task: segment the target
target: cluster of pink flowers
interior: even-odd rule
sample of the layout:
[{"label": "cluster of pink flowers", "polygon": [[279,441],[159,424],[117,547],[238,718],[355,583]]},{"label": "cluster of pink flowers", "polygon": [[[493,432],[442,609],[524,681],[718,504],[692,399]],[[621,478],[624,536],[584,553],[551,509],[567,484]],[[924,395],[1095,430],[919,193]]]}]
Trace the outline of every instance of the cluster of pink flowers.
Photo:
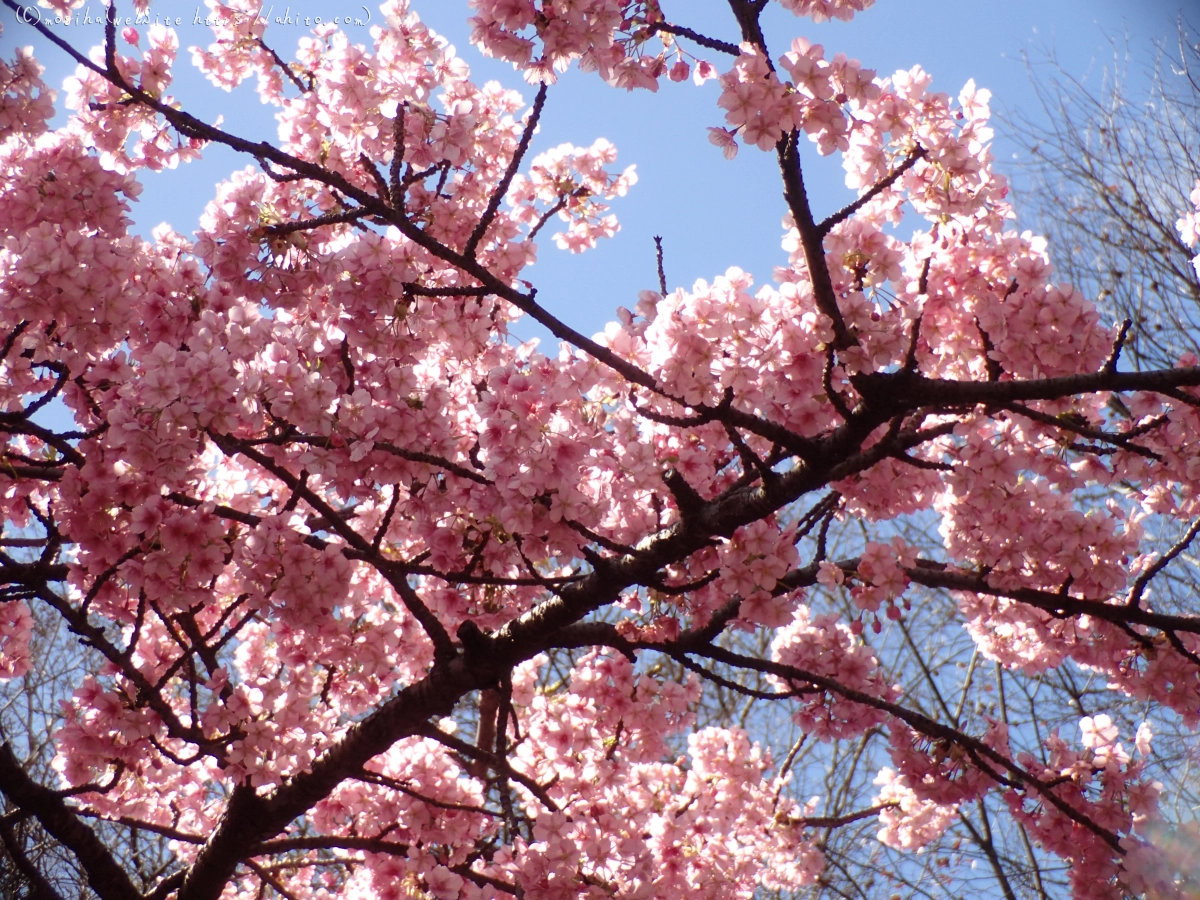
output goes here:
[{"label": "cluster of pink flowers", "polygon": [[[698,699],[700,684],[694,679],[684,685],[636,674],[625,658],[605,654],[587,657],[572,670],[570,691],[562,698],[514,690],[514,700],[529,703],[522,720],[530,738],[516,749],[521,770],[542,783],[553,782],[552,796],[563,799],[560,812],[538,812],[533,842],[520,848],[525,859],[517,877],[523,888],[553,897],[573,897],[579,883],[599,883],[636,896],[670,896],[685,892],[705,897],[751,896],[767,862],[776,888],[796,888],[811,882],[821,867],[821,855],[795,826],[762,827],[774,817],[781,782],[769,776],[769,760],[741,729],[709,728],[687,734],[688,755],[663,763],[667,740],[690,724],[688,705]],[[716,793],[708,787],[718,782],[728,788]]]},{"label": "cluster of pink flowers", "polygon": [[28,606],[22,601],[12,601],[0,605],[0,679],[5,680],[22,676],[29,670],[32,661],[30,651],[30,640],[33,635],[34,623]]},{"label": "cluster of pink flowers", "polygon": [[780,0],[781,5],[798,16],[808,16],[818,23],[832,19],[850,21],[856,13],[861,12],[874,4],[874,0]]},{"label": "cluster of pink flowers", "polygon": [[878,839],[886,845],[903,850],[917,850],[937,839],[955,819],[959,803],[944,804],[928,799],[922,799],[910,786],[907,776],[885,767],[881,769],[874,783],[880,786],[880,791],[875,800],[877,804],[889,806],[880,812],[879,820],[882,827],[878,833]]},{"label": "cluster of pink flowers", "polygon": [[[803,605],[796,610],[792,623],[777,631],[772,646],[772,659],[801,671],[836,680],[842,686],[874,697],[893,699],[899,696],[898,689],[888,684],[871,649],[863,644],[845,624],[832,614],[813,615]],[[792,717],[803,730],[824,740],[856,736],[885,720],[885,713],[826,691],[818,690],[800,694],[797,699],[798,708]],[[788,689],[792,682],[779,679],[781,689]]]},{"label": "cluster of pink flowers", "polygon": [[[176,167],[179,163],[198,158],[202,142],[193,138],[185,138],[172,128],[152,109],[140,104],[126,102],[126,92],[94,71],[81,66],[65,84],[67,108],[75,111],[68,127],[99,153],[106,167],[122,172],[144,167],[152,171]],[[173,29],[155,23],[147,29],[147,49],[139,55],[115,54],[116,65],[124,80],[155,100],[169,104],[174,100],[166,91],[173,79],[171,71],[178,49],[178,39]],[[135,51],[140,40],[135,30],[127,29],[124,39]],[[103,48],[95,47],[92,59],[94,63],[103,63]]]},{"label": "cluster of pink flowers", "polygon": [[1035,777],[1055,786],[1048,789],[1059,802],[1055,805],[1026,791],[1008,790],[1003,795],[1015,818],[1027,828],[1032,838],[1042,847],[1071,862],[1070,879],[1076,895],[1116,900],[1130,891],[1150,890],[1153,897],[1180,898],[1187,896],[1175,886],[1161,849],[1129,833],[1117,849],[1093,829],[1069,814],[1070,810],[1087,814],[1088,820],[1111,833],[1145,832],[1158,817],[1158,797],[1161,785],[1143,777],[1151,736],[1149,728],[1143,724],[1136,737],[1137,758],[1132,758],[1117,739],[1120,733],[1109,716],[1102,714],[1080,720],[1082,752],[1075,749],[1055,732],[1045,739],[1045,761],[1027,753],[1018,754],[1017,760]]},{"label": "cluster of pink flowers", "polygon": [[[472,41],[490,55],[512,62],[531,81],[552,81],[576,59],[583,71],[594,71],[615,87],[657,90],[659,78],[666,74],[673,82],[686,80],[690,67],[672,36],[660,32],[662,49],[656,54],[647,53],[647,43],[656,32],[654,26],[664,21],[656,0],[471,0],[474,10]],[[799,16],[806,16],[819,23],[834,18],[848,21],[857,13],[873,5],[874,0],[780,0],[782,6]],[[709,77],[709,64],[699,60],[698,83]],[[673,66],[666,63],[672,54],[676,57]]]},{"label": "cluster of pink flowers", "polygon": [[665,53],[653,56],[646,55],[641,47],[646,37],[639,33],[645,26],[661,17],[653,0],[471,0],[477,14],[472,20],[472,40],[488,54],[510,61],[524,72],[527,80],[551,82],[576,59],[583,70],[597,72],[611,84],[629,89],[640,88],[657,89],[657,80],[666,70]]},{"label": "cluster of pink flowers", "polygon": [[261,6],[253,0],[205,0],[206,11],[205,20],[212,27],[214,40],[207,50],[197,47],[191,47],[193,64],[217,86],[227,91],[237,88],[246,76],[253,72],[258,74],[258,93],[265,99],[279,99],[283,92],[283,77],[266,47],[261,42],[266,25]]},{"label": "cluster of pink flowers", "polygon": [[43,68],[37,62],[28,48],[20,48],[12,62],[0,59],[0,143],[14,133],[33,137],[45,131],[47,120],[52,116],[55,92],[49,89],[41,79]]},{"label": "cluster of pink flowers", "polygon": [[[1196,184],[1189,197],[1194,207],[1190,210],[1185,210],[1176,224],[1179,233],[1186,246],[1195,247],[1200,240],[1200,179]],[[1198,275],[1200,275],[1200,255],[1193,259],[1193,265],[1196,269]]]},{"label": "cluster of pink flowers", "polygon": [[[746,42],[728,71],[686,55],[651,0],[475,0],[474,39],[543,85],[574,60],[620,87],[718,78],[727,127],[711,131],[726,154],[807,133],[821,154],[841,153],[849,187],[872,197],[820,226],[817,249],[799,212],[783,222],[784,264],[765,286],[737,267],[677,290],[646,291],[585,348],[544,355],[507,331],[537,297],[520,292],[543,226],[558,215],[557,246],[578,253],[619,227],[608,205],[637,181],[607,141],[533,151],[509,172],[532,115],[519,93],[472,82],[466,65],[399,0],[389,0],[367,46],[329,25],[316,28],[286,71],[267,44],[267,23],[248,0],[210,1],[215,41],[192,60],[223,89],[256,74],[262,100],[277,107],[283,159],[236,171],[218,187],[192,240],[162,226],[145,242],[127,233],[137,173],[188,162],[201,148],[169,124],[173,31],[125,29],[113,66],[143,101],[83,66],[69,86],[70,124],[48,133],[52,97],[28,53],[0,67],[0,406],[6,430],[0,501],[7,534],[56,530],[65,548],[50,571],[75,628],[108,662],[74,684],[55,735],[54,767],[66,787],[112,785],[71,798],[92,815],[133,818],[177,836],[170,849],[187,864],[226,814],[235,784],[277,798],[412,697],[458,677],[461,694],[410,723],[302,812],[306,829],[355,844],[353,872],[280,875],[295,896],[493,898],[506,886],[540,897],[730,897],[799,889],[820,876],[823,853],[804,823],[819,803],[797,804],[769,752],[738,727],[696,728],[701,677],[673,678],[629,657],[726,650],[693,637],[711,623],[757,634],[770,657],[755,661],[800,731],[826,741],[888,730],[892,766],[879,772],[880,841],[910,851],[937,840],[964,805],[997,790],[1043,849],[1072,862],[1077,897],[1172,889],[1150,839],[1158,790],[1145,774],[1149,728],[1126,750],[1108,716],[1084,718],[1081,750],[1053,734],[1042,756],[1015,754],[1000,721],[977,740],[913,726],[863,626],[904,618],[917,581],[944,575],[980,654],[1031,675],[1072,660],[1127,694],[1175,710],[1190,728],[1200,716],[1200,637],[1109,621],[1117,604],[1152,619],[1161,599],[1137,580],[1163,558],[1146,550],[1145,519],[1190,520],[1200,514],[1200,414],[1187,394],[1128,393],[1128,418],[1113,419],[1104,393],[1000,403],[955,400],[951,390],[1104,372],[1116,336],[1078,291],[1053,283],[1043,240],[1008,229],[1007,185],[991,168],[988,93],[969,83],[953,101],[918,67],[887,79],[800,37],[776,63]],[[637,572],[578,614],[579,630],[528,645],[487,684],[469,681],[472,626],[507,639],[561,613],[604,566]],[[0,680],[29,671],[35,592],[0,603]],[[464,698],[503,688],[499,762],[460,736]],[[923,559],[885,523],[940,519],[943,560]],[[821,529],[840,517],[865,523],[855,559],[837,559]],[[799,16],[848,19],[870,0],[781,0]],[[948,395],[858,424],[903,394],[905,376]],[[75,418],[79,430],[59,437],[30,418],[55,395]],[[1200,184],[1178,226],[1189,245],[1200,234]],[[807,520],[795,504],[819,490],[832,491]],[[1102,506],[1088,493],[1117,482],[1124,493]],[[775,497],[823,464],[824,480]],[[16,584],[36,568],[3,560]],[[1101,454],[1076,446],[1110,438]]]},{"label": "cluster of pink flowers", "polygon": [[605,139],[599,139],[588,149],[562,145],[540,154],[531,161],[529,174],[515,176],[506,199],[514,209],[513,220],[534,228],[548,210],[556,210],[557,217],[569,223],[568,231],[553,234],[556,245],[575,254],[594,247],[597,239],[612,236],[619,228],[615,215],[605,215],[609,207],[600,200],[623,196],[637,180],[635,166],[629,166],[618,176],[611,175],[603,168],[616,162],[616,148]]}]

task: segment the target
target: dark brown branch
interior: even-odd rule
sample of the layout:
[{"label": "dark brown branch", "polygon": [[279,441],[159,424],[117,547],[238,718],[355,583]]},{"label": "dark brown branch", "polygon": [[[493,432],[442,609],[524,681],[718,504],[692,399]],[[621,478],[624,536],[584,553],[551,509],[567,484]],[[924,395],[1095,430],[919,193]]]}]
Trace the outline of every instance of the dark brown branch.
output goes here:
[{"label": "dark brown branch", "polygon": [[826,264],[823,242],[824,235],[815,223],[804,182],[798,146],[798,132],[794,130],[779,140],[776,146],[778,161],[784,185],[784,196],[798,232],[806,266],[812,286],[814,301],[819,311],[830,321],[834,334],[833,348],[842,349],[855,345],[858,341],[849,331],[840,312],[830,273]]},{"label": "dark brown branch", "polygon": [[71,788],[54,791],[59,796],[65,798],[87,793],[108,794],[117,784],[126,770],[126,763],[118,761],[115,765],[113,773],[106,784],[91,782]]},{"label": "dark brown branch", "polygon": [[1155,613],[1122,603],[1117,605],[1099,600],[1085,600],[1050,591],[1027,588],[1002,589],[991,586],[983,575],[940,568],[940,564],[918,561],[918,565],[904,570],[912,581],[927,587],[939,588],[1007,598],[1031,605],[1057,618],[1066,618],[1085,615],[1119,625],[1123,623],[1151,627],[1167,633],[1174,631],[1200,634],[1200,617],[1186,617]]},{"label": "dark brown branch", "polygon": [[55,463],[23,465],[15,465],[4,459],[0,459],[0,476],[7,476],[15,480],[22,478],[50,482],[61,481],[63,463]]},{"label": "dark brown branch", "polygon": [[[923,314],[919,314],[914,320],[911,329],[909,344],[906,354],[903,370],[909,372],[915,372],[917,368],[917,353]],[[924,263],[921,281],[925,282],[929,266],[929,257]],[[922,287],[921,294],[926,293]]]},{"label": "dark brown branch", "polygon": [[1129,331],[1133,324],[1131,319],[1127,318],[1123,320],[1118,336],[1114,342],[1112,349],[1108,358],[1102,368],[1101,372],[1111,373],[1116,371],[1116,367],[1123,347],[1128,336]]},{"label": "dark brown branch", "polygon": [[664,256],[662,240],[661,236],[655,235],[653,239],[655,243],[656,251],[656,265],[660,294],[665,297],[667,293],[667,284],[664,267]]},{"label": "dark brown branch", "polygon": [[1165,633],[1169,642],[1177,652],[1198,668],[1200,668],[1200,657],[1188,649],[1182,642],[1174,631],[1168,630]]},{"label": "dark brown branch", "polygon": [[311,85],[305,85],[299,78],[289,65],[277,54],[275,50],[267,45],[261,37],[256,37],[253,42],[272,57],[272,59],[281,70],[296,87],[303,93],[309,93],[312,89]]},{"label": "dark brown branch", "polygon": [[65,564],[31,563],[19,563],[0,553],[0,585],[13,584],[25,585],[31,588],[43,587],[52,582],[61,582],[66,580],[69,574],[69,568]]},{"label": "dark brown branch", "polygon": [[453,803],[436,799],[423,794],[413,789],[402,781],[367,770],[365,770],[352,777],[357,780],[381,786],[405,795],[433,807],[447,810],[471,812],[492,817],[500,817],[500,812],[473,805]]},{"label": "dark brown branch", "polygon": [[92,602],[108,581],[115,576],[120,567],[143,553],[142,547],[138,544],[125,552],[113,563],[95,578],[81,602],[78,615],[85,617],[88,615],[88,611]]},{"label": "dark brown branch", "polygon": [[555,587],[582,581],[587,575],[575,575],[551,577],[540,576],[536,577],[508,576],[485,574],[472,574],[466,571],[451,572],[447,573],[415,562],[409,562],[404,566],[411,574],[436,578],[450,584],[509,586],[524,586]]},{"label": "dark brown branch", "polygon": [[415,284],[407,283],[403,285],[405,292],[414,296],[443,297],[484,297],[494,293],[490,288],[478,286],[425,287]]},{"label": "dark brown branch", "polygon": [[896,452],[891,457],[903,463],[919,469],[934,471],[953,471],[954,467],[953,465],[941,462],[925,460],[918,457],[914,457],[903,452]]},{"label": "dark brown branch", "polygon": [[738,45],[725,41],[708,37],[687,27],[674,25],[663,21],[659,21],[650,24],[646,30],[647,37],[661,32],[688,39],[700,46],[734,56],[739,56],[741,51]]},{"label": "dark brown branch", "polygon": [[[681,596],[699,590],[716,580],[721,574],[719,568],[710,571],[699,578],[677,585],[668,584],[663,580],[652,581],[648,586],[661,594],[668,596]],[[737,597],[733,599],[740,605],[741,598]]]},{"label": "dark brown branch", "polygon": [[800,435],[776,423],[733,407],[734,394],[728,387],[723,393],[721,401],[715,406],[703,404],[694,407],[659,390],[658,394],[686,409],[695,409],[697,414],[690,416],[677,416],[661,412],[638,405],[634,392],[630,393],[630,403],[636,412],[652,421],[683,428],[694,427],[716,421],[739,428],[766,439],[802,459],[806,459],[817,450],[820,441]]},{"label": "dark brown branch", "polygon": [[753,689],[726,678],[695,662],[685,655],[679,655],[673,657],[686,669],[695,673],[704,679],[741,695],[756,699],[769,700],[782,700],[789,699],[809,693],[813,693],[813,689],[794,689],[786,692],[766,691]]},{"label": "dark brown branch", "polygon": [[361,167],[371,178],[375,184],[378,195],[384,203],[390,203],[391,195],[390,188],[382,173],[372,160],[364,153],[360,153],[359,158],[359,163]]},{"label": "dark brown branch", "polygon": [[83,466],[85,462],[83,455],[69,443],[65,435],[58,434],[28,419],[25,411],[18,412],[0,412],[0,432],[29,435],[54,448],[68,463],[78,466]]},{"label": "dark brown branch", "polygon": [[514,153],[501,179],[492,193],[485,209],[463,248],[462,255],[467,258],[474,259],[480,242],[491,224],[527,151],[534,132],[535,132],[547,97],[548,85],[544,80],[539,86],[532,107],[530,115]]},{"label": "dark brown branch", "polygon": [[545,211],[530,230],[527,236],[528,240],[532,241],[552,217],[566,207],[568,201],[566,197],[559,199],[556,203]]},{"label": "dark brown branch", "polygon": [[69,372],[66,366],[60,363],[47,363],[39,363],[35,366],[44,367],[56,373],[55,383],[39,397],[23,410],[21,414],[27,418],[31,417],[48,404],[58,396],[69,377]]},{"label": "dark brown branch", "polygon": [[525,895],[524,890],[519,886],[478,872],[464,864],[450,867],[450,871],[470,880],[481,886],[490,886],[498,890],[522,899]]},{"label": "dark brown branch", "polygon": [[662,474],[662,479],[672,496],[681,516],[686,517],[699,513],[705,505],[705,500],[686,480],[676,469],[669,469]]},{"label": "dark brown branch", "polygon": [[9,332],[0,348],[0,361],[4,360],[11,351],[16,341],[28,327],[30,323],[26,320],[22,320]]},{"label": "dark brown branch", "polygon": [[285,236],[293,233],[315,229],[329,225],[344,224],[356,221],[370,214],[368,210],[356,208],[337,213],[332,213],[305,220],[285,222],[267,226],[263,229],[266,233],[276,236]]},{"label": "dark brown branch", "polygon": [[740,458],[744,475],[748,478],[756,475],[765,481],[776,477],[776,473],[749,447],[735,428],[727,423],[723,423],[724,429]]},{"label": "dark brown branch", "polygon": [[895,808],[900,805],[898,801],[892,801],[840,816],[807,816],[787,819],[788,824],[819,828],[838,828],[874,816],[886,809]]},{"label": "dark brown branch", "polygon": [[109,816],[85,810],[78,810],[78,816],[116,824],[160,835],[170,839],[192,844],[204,844],[205,836],[151,823],[128,816]]},{"label": "dark brown branch", "polygon": [[33,892],[31,900],[66,900],[63,896],[53,887],[26,855],[24,847],[14,831],[8,816],[0,817],[0,841],[3,845],[8,857],[16,868],[29,884]]},{"label": "dark brown branch", "polygon": [[477,472],[433,454],[398,447],[388,442],[378,441],[374,443],[374,449],[413,462],[420,463],[440,468],[454,475],[482,485],[491,485],[492,481]]},{"label": "dark brown branch", "polygon": [[[995,349],[990,337],[976,317],[975,322],[977,331],[980,337],[986,371],[990,382],[998,382],[1004,373],[1002,366],[992,355]],[[1013,285],[1017,284],[1014,278]]]},{"label": "dark brown branch", "polygon": [[[1150,391],[1172,396],[1171,392],[1181,387],[1200,386],[1200,367],[1181,368],[1135,372],[1097,372],[1037,379],[980,382],[935,379],[911,372],[874,373],[854,376],[855,387],[872,401],[895,404],[895,411],[911,411],[924,407],[1006,406],[1021,401],[1060,399],[1081,394],[1111,392]],[[1200,403],[1196,398],[1188,398],[1194,403]]]},{"label": "dark brown branch", "polygon": [[592,542],[609,551],[618,554],[625,554],[636,552],[634,548],[609,539],[575,520],[567,519],[564,523]]},{"label": "dark brown branch", "polygon": [[854,201],[828,217],[815,227],[820,238],[827,236],[832,229],[855,214],[859,210],[878,195],[889,188],[906,172],[927,155],[926,149],[918,145],[905,159],[900,165]]},{"label": "dark brown branch", "polygon": [[1130,607],[1138,607],[1142,596],[1150,581],[1164,569],[1172,561],[1188,548],[1200,530],[1200,519],[1196,519],[1189,527],[1183,536],[1170,549],[1143,572],[1135,581],[1129,592],[1126,604]]},{"label": "dark brown branch", "polygon": [[49,834],[73,853],[87,875],[88,884],[102,900],[128,900],[142,896],[123,869],[93,831],[81,821],[77,814],[56,792],[37,783],[24,771],[8,744],[0,744],[0,791],[17,807],[32,814]]},{"label": "dark brown branch", "polygon": [[829,402],[844,420],[849,420],[852,414],[851,410],[832,384],[832,375],[835,362],[835,349],[833,345],[829,345],[826,349],[826,354],[822,374],[822,388]]},{"label": "dark brown branch", "polygon": [[392,128],[393,154],[389,167],[389,194],[391,206],[400,212],[404,212],[404,188],[401,181],[401,175],[405,154],[405,118],[407,107],[407,102],[398,105]]},{"label": "dark brown branch", "polygon": [[182,884],[186,875],[186,870],[181,869],[161,879],[152,891],[146,895],[146,900],[164,900],[177,890]]},{"label": "dark brown branch", "polygon": [[928,292],[928,281],[932,259],[932,254],[924,259],[918,281],[918,295],[925,296]]},{"label": "dark brown branch", "polygon": [[48,542],[48,538],[0,538],[0,547],[13,547],[28,548],[41,546],[45,546]]},{"label": "dark brown branch", "polygon": [[507,778],[517,782],[527,789],[549,810],[558,811],[559,807],[548,795],[545,788],[532,779],[513,770],[506,760],[447,733],[429,724],[417,732],[436,741],[470,759],[476,759],[484,762],[494,770],[501,773]]},{"label": "dark brown branch", "polygon": [[268,885],[279,895],[286,900],[299,900],[296,896],[283,887],[283,885],[261,866],[251,859],[245,859],[242,863],[253,872],[259,879],[261,883]]},{"label": "dark brown branch", "polygon": [[403,856],[411,850],[409,845],[386,840],[381,837],[327,836],[305,836],[284,838],[262,842],[251,849],[257,855],[269,855],[307,850],[329,850],[334,849],[357,850],[374,853]]},{"label": "dark brown branch", "polygon": [[1161,461],[1160,455],[1132,442],[1127,435],[1092,428],[1086,424],[1086,420],[1077,421],[1068,415],[1054,416],[1038,411],[1019,403],[1012,403],[1005,407],[1024,417],[1036,422],[1054,427],[1092,440],[1110,444],[1135,454],[1151,459]]},{"label": "dark brown branch", "polygon": [[382,521],[377,529],[371,545],[373,552],[378,552],[381,546],[385,535],[390,525],[399,501],[400,491],[399,485],[391,484],[391,494],[388,506]]},{"label": "dark brown branch", "polygon": [[272,163],[260,155],[254,155],[255,160],[257,161],[265,174],[275,182],[280,184],[296,182],[306,180],[308,176],[295,172],[278,172],[272,167]]}]

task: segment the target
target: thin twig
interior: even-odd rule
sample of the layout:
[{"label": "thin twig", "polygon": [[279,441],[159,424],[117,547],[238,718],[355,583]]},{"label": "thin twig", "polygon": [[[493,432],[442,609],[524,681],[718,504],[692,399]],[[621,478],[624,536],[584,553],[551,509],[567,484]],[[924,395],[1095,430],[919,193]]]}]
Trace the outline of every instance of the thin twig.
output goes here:
[{"label": "thin twig", "polygon": [[273,60],[283,72],[302,93],[309,93],[312,89],[312,85],[305,85],[287,63],[277,54],[275,50],[267,45],[261,37],[256,37],[253,42],[271,56]]},{"label": "thin twig", "polygon": [[646,31],[647,37],[661,32],[688,39],[701,46],[734,56],[739,56],[741,52],[740,47],[736,44],[721,40],[708,37],[687,27],[674,25],[663,21],[659,21],[650,24]]},{"label": "thin twig", "polygon": [[491,224],[526,153],[533,135],[537,128],[547,95],[549,85],[543,81],[539,86],[529,117],[513,155],[501,179],[489,198],[488,204],[464,246],[462,254],[465,258],[475,259],[477,249],[487,229]]},{"label": "thin twig", "polygon": [[657,272],[660,294],[665,297],[667,293],[667,285],[664,267],[664,254],[662,240],[661,236],[656,235],[653,239],[655,243],[656,251],[656,256]]},{"label": "thin twig", "polygon": [[1108,373],[1115,372],[1119,357],[1133,323],[1131,319],[1126,318],[1122,323],[1118,336],[1114,342],[1112,349],[1108,358],[1102,367],[1102,371]]},{"label": "thin twig", "polygon": [[915,165],[917,161],[924,158],[927,152],[924,148],[918,145],[898,167],[878,182],[869,190],[854,201],[831,215],[814,227],[822,239],[837,225],[846,220],[878,195],[892,186],[901,176]]},{"label": "thin twig", "polygon": [[1193,521],[1185,533],[1168,552],[1159,558],[1140,575],[1131,588],[1125,604],[1130,607],[1138,607],[1143,594],[1150,581],[1157,575],[1173,560],[1186,550],[1200,530],[1200,519]]}]

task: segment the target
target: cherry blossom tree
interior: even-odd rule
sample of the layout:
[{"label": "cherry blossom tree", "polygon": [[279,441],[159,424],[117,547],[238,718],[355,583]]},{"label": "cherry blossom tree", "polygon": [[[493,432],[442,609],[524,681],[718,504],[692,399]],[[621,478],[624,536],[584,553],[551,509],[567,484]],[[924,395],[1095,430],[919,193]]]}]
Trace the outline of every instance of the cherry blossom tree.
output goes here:
[{"label": "cherry blossom tree", "polygon": [[[63,897],[72,872],[98,898],[502,898],[857,895],[904,886],[962,896],[980,860],[996,896],[1195,897],[1186,804],[1160,802],[1188,773],[1159,760],[1194,758],[1200,710],[1200,619],[1193,598],[1161,587],[1187,566],[1200,524],[1200,369],[1194,356],[1133,372],[1121,363],[1129,322],[1110,326],[1079,291],[1055,281],[1043,240],[1014,228],[1004,180],[992,171],[987,91],[934,92],[920,67],[885,77],[801,37],[767,40],[763,0],[729,0],[728,34],[703,35],[647,0],[474,0],[473,40],[520,71],[533,95],[471,82],[468,67],[399,0],[361,46],[334,25],[318,26],[285,61],[253,3],[210,0],[214,42],[191,57],[219,88],[251,78],[279,121],[278,143],[251,141],[188,113],[168,94],[179,43],[169,28],[106,25],[105,44],[87,54],[40,26],[79,66],[67,88],[68,124],[49,131],[53,98],[28,52],[5,64],[0,122],[4,244],[0,256],[4,532],[0,552],[0,670],[14,699],[0,718],[0,844],[30,896]],[[548,225],[559,248],[581,253],[618,228],[609,204],[635,184],[610,144],[535,148],[537,123],[553,113],[556,75],[574,63],[622,89],[718,78],[712,152],[774,154],[787,207],[780,267],[765,286],[737,268],[673,290],[664,274],[592,339],[547,312],[525,272]],[[190,161],[216,143],[245,155],[246,167],[219,185],[193,240],[163,225],[148,242],[128,233],[140,177]],[[804,186],[813,156],[840,157],[855,200],[819,217]],[[779,0],[797,16],[850,18],[870,0]],[[523,316],[562,340],[555,356],[509,338]],[[1200,186],[1177,220],[1183,242],[1197,243]],[[52,403],[70,410],[72,428],[47,424]],[[1163,722],[1182,746],[1154,745]]]}]

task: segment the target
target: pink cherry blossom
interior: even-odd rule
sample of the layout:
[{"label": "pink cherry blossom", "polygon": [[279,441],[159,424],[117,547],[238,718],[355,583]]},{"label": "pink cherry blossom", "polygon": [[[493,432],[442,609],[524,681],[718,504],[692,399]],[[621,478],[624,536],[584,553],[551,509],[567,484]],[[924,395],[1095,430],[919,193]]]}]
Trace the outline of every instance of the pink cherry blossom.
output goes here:
[{"label": "pink cherry blossom", "polygon": [[[0,782],[10,820],[42,824],[88,879],[116,894],[208,900],[275,893],[298,900],[531,897],[740,898],[831,883],[845,863],[891,878],[877,854],[958,851],[976,815],[995,817],[996,858],[1046,860],[1076,898],[1179,897],[1188,862],[1163,835],[1192,834],[1165,798],[1200,725],[1200,626],[1179,586],[1200,526],[1200,367],[1193,355],[1162,371],[1125,363],[1125,331],[1055,275],[1045,240],[1018,228],[990,150],[989,93],[972,82],[947,95],[919,65],[886,77],[801,35],[763,41],[747,18],[715,38],[668,19],[654,0],[474,0],[471,40],[524,75],[528,93],[474,81],[467,63],[402,0],[389,0],[367,33],[321,24],[289,51],[256,4],[208,0],[212,38],[189,61],[224,91],[252,77],[279,125],[276,143],[247,140],[186,111],[171,93],[179,43],[170,28],[131,26],[89,55],[66,85],[63,127],[31,51],[0,64],[0,508],[0,674],[6,697],[38,701],[6,737]],[[558,75],[574,64],[618,88],[676,91],[719,79],[710,142],[732,160],[743,143],[774,155],[785,176],[779,267],[757,276],[733,265],[683,285],[650,282],[591,339],[551,312],[529,271],[547,242],[576,254],[618,231],[617,209],[638,178],[609,141],[547,146],[540,136]],[[190,236],[162,224],[145,239],[129,231],[142,180],[195,159],[214,143],[240,155]],[[848,192],[844,209],[821,218],[797,177],[819,155],[838,157]],[[868,0],[782,0],[783,7],[817,22],[863,12]],[[134,836],[150,842],[159,874],[124,869]],[[1185,243],[1197,243],[1200,183],[1177,224]],[[512,339],[523,316],[555,335],[557,347]],[[843,828],[877,819],[876,842],[837,844]],[[724,69],[694,54],[731,56]]]}]

